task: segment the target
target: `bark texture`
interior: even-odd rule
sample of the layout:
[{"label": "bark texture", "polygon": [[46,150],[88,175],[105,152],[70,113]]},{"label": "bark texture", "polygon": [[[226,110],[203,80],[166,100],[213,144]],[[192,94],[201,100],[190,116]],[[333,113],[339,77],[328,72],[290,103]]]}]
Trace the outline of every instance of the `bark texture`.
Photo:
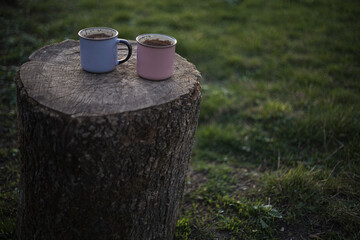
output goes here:
[{"label": "bark texture", "polygon": [[[22,66],[16,78],[19,116],[19,137],[21,161],[20,197],[17,234],[20,239],[172,239],[184,188],[184,183],[196,131],[199,112],[201,76],[194,66],[178,55],[175,60],[175,72],[172,78],[164,81],[150,81],[139,78],[136,74],[136,46],[133,42],[133,55],[129,61],[117,67],[113,72],[105,74],[93,74],[83,71],[80,66],[79,41],[68,40],[63,42],[42,48],[30,56],[30,61]],[[119,56],[123,51],[119,46]]]}]

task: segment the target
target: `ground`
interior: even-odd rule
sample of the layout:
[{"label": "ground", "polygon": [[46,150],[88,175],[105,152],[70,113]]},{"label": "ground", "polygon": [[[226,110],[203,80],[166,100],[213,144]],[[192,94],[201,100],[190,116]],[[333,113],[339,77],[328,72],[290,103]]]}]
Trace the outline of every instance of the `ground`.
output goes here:
[{"label": "ground", "polygon": [[42,46],[69,38],[78,39],[77,32],[83,28],[93,26],[107,26],[117,29],[121,37],[130,40],[143,33],[156,32],[174,36],[178,41],[175,51],[196,65],[203,75],[201,113],[183,203],[177,225],[176,239],[360,239],[360,234],[360,102],[360,40],[360,2],[348,0],[221,0],[193,1],[167,0],[140,1],[104,0],[57,1],[45,0],[13,1],[5,0],[0,3],[0,23],[2,27],[0,71],[0,238],[12,239],[15,227],[19,172],[19,152],[17,148],[16,93],[13,79],[19,66],[25,62],[31,53]]}]

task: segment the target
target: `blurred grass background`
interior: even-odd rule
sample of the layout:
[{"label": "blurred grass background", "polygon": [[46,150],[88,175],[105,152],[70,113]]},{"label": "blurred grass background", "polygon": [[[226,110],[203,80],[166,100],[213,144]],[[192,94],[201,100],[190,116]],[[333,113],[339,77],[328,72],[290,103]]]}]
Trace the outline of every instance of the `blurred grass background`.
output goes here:
[{"label": "blurred grass background", "polygon": [[176,235],[178,239],[360,239],[360,48],[360,1],[345,0],[196,0],[192,1],[168,0],[141,1],[109,0],[54,1],[50,0],[3,0],[0,4],[1,37],[0,42],[1,59],[0,64],[0,239],[12,239],[16,225],[16,212],[19,170],[19,154],[17,149],[16,94],[13,79],[20,65],[27,61],[29,55],[42,46],[68,39],[78,39],[77,32],[82,28],[94,26],[105,26],[117,29],[121,38],[133,39],[140,34],[152,32],[167,34],[178,38],[177,52],[196,65],[203,75],[201,114],[181,213],[179,217]]}]

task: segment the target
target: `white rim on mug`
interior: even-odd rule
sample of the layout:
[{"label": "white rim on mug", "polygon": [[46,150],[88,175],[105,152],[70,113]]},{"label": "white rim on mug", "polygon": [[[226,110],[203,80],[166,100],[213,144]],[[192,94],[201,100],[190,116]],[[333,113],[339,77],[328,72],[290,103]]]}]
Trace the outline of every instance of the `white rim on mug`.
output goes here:
[{"label": "white rim on mug", "polygon": [[[167,48],[175,46],[177,44],[177,40],[173,37],[167,35],[161,34],[156,34],[150,33],[152,34],[143,34],[136,37],[136,40],[140,45],[152,48]],[[161,46],[157,46],[145,44],[143,42],[147,40],[156,40],[154,39],[159,40],[166,41],[170,41],[171,43],[171,45]]]},{"label": "white rim on mug", "polygon": [[[90,27],[80,30],[78,33],[79,37],[80,37],[87,40],[96,41],[101,41],[110,39],[114,38],[118,36],[118,31],[114,29],[106,27]],[[108,35],[110,35],[110,37],[106,38],[90,38],[86,37],[89,35],[96,34],[100,34],[102,33]]]}]

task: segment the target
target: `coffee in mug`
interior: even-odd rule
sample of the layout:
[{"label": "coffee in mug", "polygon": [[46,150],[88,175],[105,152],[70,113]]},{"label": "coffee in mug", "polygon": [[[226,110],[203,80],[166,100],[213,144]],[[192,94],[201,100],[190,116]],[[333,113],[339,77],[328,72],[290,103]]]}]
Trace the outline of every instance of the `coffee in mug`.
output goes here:
[{"label": "coffee in mug", "polygon": [[147,40],[143,41],[143,44],[151,46],[169,46],[173,44],[171,42],[167,40],[153,39],[145,39]]},{"label": "coffee in mug", "polygon": [[86,36],[87,38],[94,39],[104,39],[113,37],[111,35],[107,35],[103,33],[96,33],[98,34],[93,34]]}]

